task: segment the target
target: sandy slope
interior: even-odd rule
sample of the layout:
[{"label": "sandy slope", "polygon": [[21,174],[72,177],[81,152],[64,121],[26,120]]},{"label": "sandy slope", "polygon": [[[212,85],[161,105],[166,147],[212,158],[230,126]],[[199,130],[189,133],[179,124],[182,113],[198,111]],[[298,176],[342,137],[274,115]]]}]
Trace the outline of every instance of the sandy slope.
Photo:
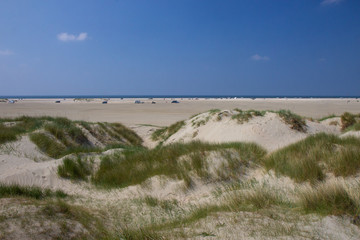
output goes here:
[{"label": "sandy slope", "polygon": [[[307,128],[306,133],[301,132],[294,130],[280,118],[278,114],[270,112],[268,112],[263,116],[256,116],[244,123],[239,123],[231,117],[237,113],[236,111],[226,111],[221,112],[221,121],[217,117],[219,113],[213,114],[206,112],[192,118],[186,121],[186,125],[168,139],[165,143],[167,144],[175,142],[188,142],[194,140],[219,143],[224,142],[236,142],[240,141],[257,143],[269,151],[273,151],[280,148],[303,139],[312,134],[322,132],[336,134],[340,134],[340,126],[330,125],[328,121],[320,123],[306,120]],[[202,120],[206,123],[201,124]],[[196,125],[200,122],[200,126]]]}]

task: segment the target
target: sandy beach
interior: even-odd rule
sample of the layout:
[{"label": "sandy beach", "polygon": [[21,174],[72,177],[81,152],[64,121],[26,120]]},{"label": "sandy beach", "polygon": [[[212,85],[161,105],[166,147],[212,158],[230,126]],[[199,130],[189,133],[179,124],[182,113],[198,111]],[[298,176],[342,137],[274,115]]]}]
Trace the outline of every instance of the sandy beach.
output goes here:
[{"label": "sandy beach", "polygon": [[[283,237],[287,239],[359,239],[360,233],[357,211],[360,204],[359,165],[356,160],[360,156],[359,145],[359,114],[360,104],[358,99],[180,99],[109,99],[107,104],[103,104],[104,99],[32,99],[18,100],[14,103],[0,102],[0,142],[0,232],[0,239],[55,239],[64,235],[66,239],[83,235],[87,239],[106,239],[106,235],[135,236],[122,239],[200,239],[204,236],[210,236],[214,239],[251,239],[276,239]],[[309,208],[305,202],[308,198],[320,206],[325,201],[325,215],[319,210]],[[50,195],[39,200],[35,198],[39,192],[56,195],[61,190],[64,200]],[[344,112],[354,113],[347,116],[354,120],[345,130]],[[338,210],[339,203],[333,201],[336,197],[347,203]],[[322,120],[318,119],[332,114],[336,115]],[[40,116],[64,117],[69,118],[49,118]],[[14,119],[23,115],[32,117]],[[273,159],[282,164],[272,164]],[[292,111],[277,111],[285,108]],[[139,225],[146,227],[146,233]],[[135,104],[136,100],[144,103]],[[170,103],[175,100],[180,103]],[[146,235],[138,237],[139,233]]]},{"label": "sandy beach", "polygon": [[[81,120],[95,122],[120,122],[128,126],[136,124],[150,124],[160,126],[166,126],[178,121],[186,119],[195,114],[213,109],[227,109],[229,110],[237,108],[244,110],[254,109],[255,110],[276,110],[285,109],[306,117],[319,118],[333,114],[340,115],[345,112],[357,113],[360,108],[360,103],[358,99],[351,98],[329,99],[265,99],[261,98],[253,99],[207,99],[199,98],[198,100],[194,99],[177,99],[180,103],[176,104],[170,102],[175,99],[162,99],[110,99],[107,104],[101,104],[104,99],[92,99],[88,102],[82,101],[74,101],[74,99],[31,99],[18,100],[15,104],[0,103],[0,117],[33,116],[57,116],[66,117],[72,120]],[[134,104],[135,100],[141,100],[144,104]],[[56,100],[60,100],[62,103],[55,103]],[[157,104],[150,104],[154,101]]]}]

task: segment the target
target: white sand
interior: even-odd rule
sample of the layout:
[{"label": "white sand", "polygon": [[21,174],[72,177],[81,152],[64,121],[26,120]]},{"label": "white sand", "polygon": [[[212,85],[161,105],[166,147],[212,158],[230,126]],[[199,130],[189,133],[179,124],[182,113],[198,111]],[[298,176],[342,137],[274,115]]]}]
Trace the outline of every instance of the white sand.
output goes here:
[{"label": "white sand", "polygon": [[[221,120],[217,120],[217,114],[204,113],[186,121],[186,125],[173,135],[166,141],[166,144],[177,142],[188,142],[194,140],[198,140],[208,142],[220,143],[229,142],[253,142],[259,144],[269,151],[273,151],[303,139],[312,134],[322,132],[334,134],[340,134],[340,126],[329,125],[328,122],[321,123],[310,121],[306,121],[307,127],[306,133],[301,132],[294,130],[279,117],[278,114],[269,112],[264,116],[254,117],[247,122],[243,123],[239,123],[231,117],[238,112],[235,111],[224,111],[228,116],[223,115]],[[206,121],[205,125],[197,127],[196,122]],[[206,122],[207,117],[209,120]]]}]

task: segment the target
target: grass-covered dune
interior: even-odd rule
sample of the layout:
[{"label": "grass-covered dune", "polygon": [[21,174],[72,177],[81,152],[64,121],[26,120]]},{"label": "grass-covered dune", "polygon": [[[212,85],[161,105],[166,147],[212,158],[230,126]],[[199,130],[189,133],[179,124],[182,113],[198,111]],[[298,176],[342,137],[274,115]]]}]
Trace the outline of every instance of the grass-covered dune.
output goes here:
[{"label": "grass-covered dune", "polygon": [[99,151],[120,145],[124,150],[97,154],[73,154],[55,162],[52,174],[71,181],[61,180],[60,191],[14,185],[0,185],[0,207],[0,238],[10,239],[21,238],[6,227],[12,224],[20,232],[24,228],[29,238],[70,239],[235,239],[240,235],[247,239],[346,239],[353,235],[357,239],[360,235],[360,186],[359,182],[360,164],[360,139],[343,135],[345,131],[356,130],[359,119],[357,115],[329,116],[330,120],[324,119],[311,121],[337,122],[337,135],[307,131],[313,122],[288,111],[270,112],[290,132],[303,135],[302,140],[273,151],[267,151],[257,144],[241,142],[213,143],[197,141],[164,143],[168,138],[187,127],[200,128],[210,123],[228,122],[237,127],[265,118],[268,112],[235,110],[229,113],[215,109],[184,122],[180,122],[154,132],[153,138],[163,143],[152,149],[141,146],[141,139],[132,131],[119,124],[82,122],[59,118],[30,118],[0,119],[0,126],[3,130],[1,144],[17,140],[25,134],[46,154],[55,158],[71,153]]},{"label": "grass-covered dune", "polygon": [[[153,149],[129,149],[122,152],[122,153],[103,157],[100,164],[100,168],[93,178],[94,183],[100,185],[108,187],[124,187],[139,184],[154,176],[161,175],[184,180],[188,187],[191,186],[192,181],[191,176],[194,175],[200,178],[210,180],[213,178],[227,179],[238,174],[247,166],[251,163],[258,163],[267,152],[255,144],[247,143],[207,144],[195,141],[187,144],[178,143],[160,147]],[[216,176],[211,176],[210,171],[211,166],[207,162],[210,152],[218,152],[225,161],[216,169]]]},{"label": "grass-covered dune", "polygon": [[265,161],[265,165],[267,169],[273,169],[278,173],[286,175],[299,182],[304,181],[314,182],[323,180],[327,173],[332,173],[336,176],[342,176],[344,177],[354,175],[360,171],[360,139],[355,137],[339,138],[338,136],[321,133],[307,138],[299,142],[279,150],[271,154]]},{"label": "grass-covered dune", "polygon": [[66,118],[58,117],[59,118],[47,117],[28,117],[24,116],[16,118],[0,118],[0,144],[17,140],[21,135],[28,134],[32,142],[34,142],[42,152],[53,158],[58,158],[66,155],[72,153],[95,151],[100,151],[106,149],[123,146],[140,146],[143,140],[133,131],[118,123],[93,123],[81,121],[72,121]]}]

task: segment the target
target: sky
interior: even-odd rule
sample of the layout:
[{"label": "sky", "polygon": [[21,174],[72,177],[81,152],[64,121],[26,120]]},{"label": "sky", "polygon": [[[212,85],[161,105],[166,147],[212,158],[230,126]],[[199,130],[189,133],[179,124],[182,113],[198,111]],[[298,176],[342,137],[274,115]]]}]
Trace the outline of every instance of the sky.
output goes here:
[{"label": "sky", "polygon": [[31,0],[0,0],[0,96],[23,95],[197,95],[338,96],[360,96],[360,0],[130,0]]}]

